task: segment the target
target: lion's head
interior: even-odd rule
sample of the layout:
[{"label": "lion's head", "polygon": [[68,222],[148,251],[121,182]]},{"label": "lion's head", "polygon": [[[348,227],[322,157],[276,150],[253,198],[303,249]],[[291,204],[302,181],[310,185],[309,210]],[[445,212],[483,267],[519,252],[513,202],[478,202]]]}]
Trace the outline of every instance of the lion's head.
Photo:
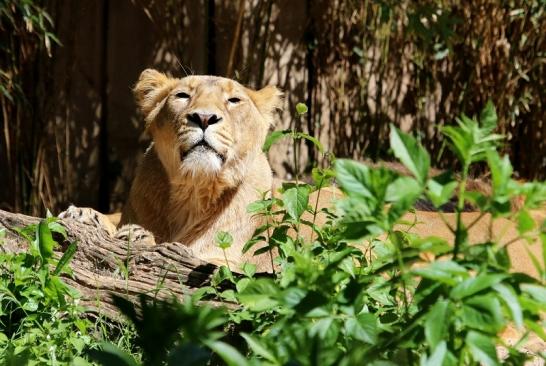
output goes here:
[{"label": "lion's head", "polygon": [[160,159],[171,180],[219,177],[226,179],[238,179],[232,176],[235,171],[239,172],[249,154],[260,150],[272,120],[272,113],[280,102],[280,93],[273,85],[257,91],[246,88],[234,80],[212,76],[189,76],[182,78],[171,78],[155,70],[148,69],[143,71],[134,89],[136,100],[145,118],[147,128],[151,135]]}]

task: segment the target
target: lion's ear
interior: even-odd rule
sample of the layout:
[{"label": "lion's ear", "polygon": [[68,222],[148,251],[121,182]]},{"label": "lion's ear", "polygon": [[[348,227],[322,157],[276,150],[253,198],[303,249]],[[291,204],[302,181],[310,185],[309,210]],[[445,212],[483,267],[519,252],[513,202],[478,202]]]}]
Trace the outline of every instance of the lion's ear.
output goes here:
[{"label": "lion's ear", "polygon": [[274,110],[281,108],[282,104],[282,97],[283,93],[279,89],[274,86],[267,86],[257,91],[251,91],[250,95],[256,106],[261,113],[266,116],[271,115]]},{"label": "lion's ear", "polygon": [[151,112],[155,109],[158,104],[162,102],[167,95],[169,91],[167,87],[172,79],[164,74],[153,69],[146,69],[141,74],[133,90],[136,102],[148,123]]}]

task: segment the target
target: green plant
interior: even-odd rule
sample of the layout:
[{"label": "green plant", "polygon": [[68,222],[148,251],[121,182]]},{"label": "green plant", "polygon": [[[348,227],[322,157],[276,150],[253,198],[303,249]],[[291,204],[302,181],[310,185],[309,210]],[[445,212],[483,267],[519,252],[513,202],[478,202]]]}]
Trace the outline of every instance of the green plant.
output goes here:
[{"label": "green plant", "polygon": [[[364,363],[375,365],[420,365],[499,364],[496,347],[501,345],[509,349],[504,364],[520,365],[530,356],[518,349],[531,332],[546,340],[541,314],[546,308],[545,267],[534,257],[540,279],[510,272],[510,259],[506,246],[494,241],[469,242],[468,228],[459,217],[468,201],[490,218],[509,217],[517,220],[520,237],[532,241],[538,237],[546,253],[546,223],[535,224],[528,211],[546,203],[546,185],[540,182],[520,184],[511,178],[512,169],[508,158],[498,155],[500,136],[492,134],[496,124],[496,114],[492,104],[487,104],[478,120],[464,116],[456,124],[443,130],[450,149],[459,157],[463,170],[459,181],[451,174],[429,177],[430,156],[415,138],[391,126],[390,142],[393,153],[413,176],[403,176],[384,168],[374,168],[349,160],[336,160],[334,170],[314,169],[312,184],[300,182],[283,184],[278,197],[265,197],[249,206],[249,211],[265,217],[265,224],[256,230],[256,235],[245,247],[245,251],[258,246],[257,254],[277,252],[277,270],[272,276],[257,276],[255,265],[244,264],[236,276],[228,266],[221,266],[212,278],[211,287],[204,287],[181,305],[175,302],[155,302],[141,297],[141,316],[127,300],[117,299],[119,308],[135,323],[145,364],[174,364],[177,356],[183,353],[190,364],[285,365],[351,365]],[[404,219],[417,200],[427,198],[438,208],[453,198],[457,199],[456,211],[459,218],[451,229],[455,236],[453,244],[436,237],[420,237],[403,228],[415,224]],[[327,219],[323,225],[316,225],[318,204],[310,200],[334,177],[346,195],[333,209],[319,208]],[[465,190],[467,174],[472,165],[484,161],[491,171],[493,192],[490,196]],[[137,364],[133,360],[109,345],[104,345],[100,355],[112,357],[102,364]],[[506,345],[498,334],[511,323],[524,333],[517,345]],[[212,295],[235,304],[236,308],[226,311],[196,304]],[[512,212],[509,201],[516,194],[524,197],[523,210]],[[220,233],[216,241],[220,247],[229,247],[228,233]],[[301,134],[291,131],[274,134],[273,139],[286,135],[299,139]],[[437,259],[431,262],[421,260],[422,253],[434,253]],[[311,238],[300,235],[305,225],[313,231]],[[236,347],[218,340],[224,338]]]},{"label": "green plant", "polygon": [[[226,324],[225,310],[204,306],[197,306],[194,298],[187,298],[182,304],[173,299],[172,301],[160,301],[141,295],[139,309],[130,301],[118,296],[113,297],[118,308],[135,327],[137,334],[135,341],[136,345],[142,350],[142,365],[149,365],[206,365],[217,356],[229,365],[242,365],[246,363],[243,357],[235,348],[219,339],[224,336],[221,327]],[[126,352],[110,343],[105,342],[96,350],[90,350],[89,355],[93,360],[102,365],[138,365],[137,360]]]},{"label": "green plant", "polygon": [[[530,239],[539,237],[546,253],[546,225],[537,226],[527,211],[546,203],[546,185],[542,183],[519,184],[511,178],[512,170],[508,158],[497,153],[500,136],[492,134],[496,124],[496,114],[492,104],[487,104],[478,120],[464,116],[454,125],[443,129],[449,148],[458,156],[463,169],[460,180],[455,180],[451,174],[429,177],[430,157],[424,148],[411,136],[391,127],[390,142],[393,153],[414,176],[406,177],[384,168],[373,169],[351,160],[337,160],[335,166],[336,178],[346,197],[337,204],[337,214],[327,210],[330,219],[321,228],[303,218],[303,213],[318,214],[309,201],[310,192],[322,189],[316,178],[313,184],[286,184],[280,189],[281,197],[262,200],[251,205],[250,211],[270,218],[245,249],[265,243],[259,253],[274,247],[278,252],[277,264],[280,269],[274,278],[222,276],[236,286],[225,298],[237,301],[242,307],[229,315],[236,324],[252,323],[250,333],[241,333],[250,350],[250,358],[265,364],[336,365],[361,363],[443,365],[479,363],[489,365],[499,364],[495,346],[504,344],[509,350],[505,363],[521,364],[528,356],[513,346],[505,345],[498,334],[510,323],[525,331],[522,340],[531,332],[546,340],[541,313],[546,309],[544,266],[535,260],[540,279],[510,272],[510,259],[505,245],[491,241],[470,243],[468,229],[460,218],[466,202],[470,202],[485,215],[496,217],[509,216],[517,220],[520,237]],[[455,237],[453,244],[435,237],[421,238],[400,228],[401,219],[420,198],[427,198],[438,208],[453,197],[457,198],[457,223],[453,230]],[[468,169],[478,162],[486,162],[491,172],[493,191],[489,196],[465,190]],[[510,210],[510,200],[516,194],[525,198],[523,210],[515,213]],[[300,225],[308,225],[314,232],[313,241],[297,235]],[[442,257],[430,263],[423,262],[420,256],[424,251]]]},{"label": "green plant", "polygon": [[[372,168],[352,160],[336,159],[333,169],[313,169],[312,183],[285,183],[273,197],[265,196],[248,207],[249,211],[266,218],[244,250],[257,249],[256,254],[278,253],[273,259],[277,269],[272,275],[256,274],[256,266],[245,264],[240,268],[220,267],[212,278],[210,287],[203,287],[181,303],[140,296],[139,307],[123,297],[115,297],[115,304],[131,323],[129,347],[104,340],[97,348],[95,339],[86,337],[87,354],[94,362],[104,365],[214,365],[218,364],[239,365],[400,365],[521,364],[530,357],[520,347],[531,333],[546,341],[543,316],[546,306],[546,268],[540,259],[532,257],[539,278],[511,271],[508,247],[516,238],[502,244],[492,239],[476,242],[469,240],[468,229],[478,221],[466,225],[461,218],[465,205],[470,203],[491,220],[508,217],[516,222],[520,238],[532,243],[538,240],[546,254],[546,222],[535,223],[530,211],[546,204],[546,184],[539,182],[519,183],[511,178],[512,168],[509,159],[499,155],[501,136],[493,134],[496,124],[496,111],[489,102],[477,119],[463,116],[453,125],[442,129],[449,149],[458,157],[462,171],[458,180],[452,172],[430,177],[430,156],[416,139],[391,125],[390,144],[392,152],[412,175],[404,176],[385,168]],[[64,363],[75,358],[82,364],[86,363],[80,344],[60,343],[60,339],[76,340],[73,331],[87,332],[90,326],[70,299],[75,296],[58,277],[71,256],[69,249],[59,261],[53,259],[51,230],[66,237],[62,228],[51,218],[20,232],[32,242],[29,254],[1,255],[2,280],[1,297],[3,311],[0,315],[5,336],[1,338],[4,360],[13,360],[17,357],[47,362],[52,360],[51,350],[55,350],[55,359]],[[448,201],[456,199],[456,225],[448,226],[454,235],[453,243],[437,237],[421,237],[408,231],[416,223],[406,220],[418,199],[427,199],[438,209]],[[468,172],[474,164],[486,164],[491,173],[492,192],[488,195],[466,190]],[[321,191],[334,178],[346,195],[332,208],[320,208],[317,201]],[[499,333],[511,324],[522,332],[522,338],[514,345],[505,344]],[[219,232],[216,241],[219,248],[228,249],[232,240],[228,233]],[[226,308],[214,308],[200,303],[212,297],[221,298]],[[23,333],[34,335],[47,346],[33,347]],[[509,201],[515,196],[523,197],[522,209],[514,211]],[[502,361],[497,356],[498,345],[509,351]],[[301,132],[281,133],[297,139],[305,138]],[[44,326],[54,330],[52,339],[45,337]],[[424,253],[436,255],[436,260],[423,261]],[[316,219],[319,214],[327,219],[320,226]],[[312,235],[302,236],[304,227],[311,229]],[[61,308],[64,316],[51,319]],[[29,235],[36,231],[36,240]]]},{"label": "green plant", "polygon": [[89,331],[92,323],[83,317],[83,309],[77,303],[78,293],[62,281],[61,274],[70,274],[69,262],[76,250],[76,243],[69,243],[61,259],[55,259],[53,249],[57,244],[52,234],[60,235],[66,241],[66,231],[52,218],[48,218],[36,225],[32,225],[18,231],[29,242],[29,250],[18,254],[0,253],[0,363],[7,364],[64,364],[83,354],[84,348],[93,344]]}]

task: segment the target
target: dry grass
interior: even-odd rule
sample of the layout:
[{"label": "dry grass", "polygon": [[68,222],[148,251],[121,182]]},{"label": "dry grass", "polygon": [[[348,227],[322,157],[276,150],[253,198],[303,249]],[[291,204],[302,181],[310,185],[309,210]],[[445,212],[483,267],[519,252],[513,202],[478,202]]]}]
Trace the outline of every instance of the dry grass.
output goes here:
[{"label": "dry grass", "polygon": [[[286,49],[296,49],[301,58],[293,61],[286,75],[278,75],[272,79],[286,80],[288,100],[308,103],[310,112],[305,118],[285,123],[319,137],[338,156],[379,159],[386,157],[388,124],[392,122],[407,130],[414,130],[436,158],[436,166],[448,167],[453,158],[444,152],[437,127],[452,122],[459,113],[476,114],[489,98],[496,104],[502,131],[510,137],[506,148],[521,178],[546,178],[546,31],[546,12],[540,0],[503,2],[489,0],[461,1],[448,0],[392,1],[319,0],[296,4],[286,1],[260,0],[218,1],[130,0],[153,24],[157,45],[149,51],[156,67],[178,74],[189,73],[187,57],[210,73],[225,73],[257,87],[283,70],[270,67],[272,61],[282,58]],[[65,208],[81,189],[84,179],[86,189],[94,188],[105,173],[104,160],[92,157],[96,149],[103,158],[109,145],[93,147],[92,131],[95,127],[102,131],[105,85],[97,85],[100,100],[84,101],[97,116],[95,125],[80,125],[75,107],[66,105],[67,95],[78,90],[53,90],[48,69],[60,52],[77,53],[70,39],[60,40],[67,44],[64,50],[55,45],[53,22],[48,22],[46,10],[56,18],[57,14],[70,14],[74,7],[54,0],[10,0],[0,5],[0,41],[5,47],[0,52],[0,190],[0,208],[42,215],[46,207],[55,212]],[[311,166],[320,159],[310,145],[302,147],[300,166]],[[287,16],[290,22],[299,23],[292,30],[298,34],[289,38],[277,28]],[[131,176],[115,176],[112,186],[126,187]],[[123,193],[116,192],[110,207],[119,207]],[[194,29],[204,30],[203,39],[192,39]],[[29,3],[32,17],[25,17],[21,7]],[[292,159],[286,156],[286,170],[290,170]],[[113,195],[108,189],[99,194]],[[293,16],[302,13],[301,20]]]}]

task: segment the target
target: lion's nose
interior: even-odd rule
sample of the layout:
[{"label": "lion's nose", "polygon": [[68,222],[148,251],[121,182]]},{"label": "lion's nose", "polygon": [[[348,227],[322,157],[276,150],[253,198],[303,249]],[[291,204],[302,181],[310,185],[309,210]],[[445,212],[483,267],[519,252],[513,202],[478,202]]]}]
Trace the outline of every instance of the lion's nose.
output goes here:
[{"label": "lion's nose", "polygon": [[205,130],[207,127],[220,121],[222,118],[214,114],[193,113],[187,115],[187,119],[197,124],[201,127],[202,130]]}]

